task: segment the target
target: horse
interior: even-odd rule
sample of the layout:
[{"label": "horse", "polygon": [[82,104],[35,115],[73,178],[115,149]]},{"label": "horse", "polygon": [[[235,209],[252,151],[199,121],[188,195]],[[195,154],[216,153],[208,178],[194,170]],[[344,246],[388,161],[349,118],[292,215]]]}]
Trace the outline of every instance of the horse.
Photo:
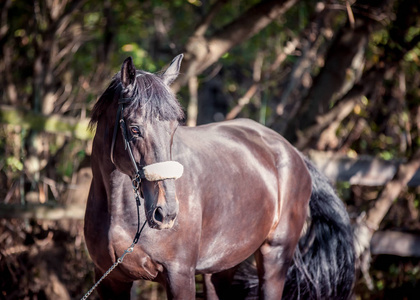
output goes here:
[{"label": "horse", "polygon": [[[156,74],[136,69],[131,56],[126,59],[92,109],[91,126],[96,127],[91,158],[93,176],[85,213],[84,233],[88,251],[95,267],[95,275],[97,280],[124,255],[134,235],[138,241],[121,264],[105,277],[97,289],[101,299],[129,299],[133,281],[142,279],[159,282],[165,287],[168,299],[196,299],[195,276],[203,273],[206,299],[217,299],[222,293],[214,283],[218,273],[235,267],[254,254],[258,270],[259,294],[260,299],[342,299],[350,298],[354,277],[354,254],[352,233],[345,207],[325,178],[307,158],[276,132],[254,121],[246,119],[238,119],[194,127],[183,126],[184,112],[169,86],[178,76],[183,54],[174,58],[166,70]],[[137,212],[139,205],[143,205],[138,217],[147,223],[139,237]]]}]

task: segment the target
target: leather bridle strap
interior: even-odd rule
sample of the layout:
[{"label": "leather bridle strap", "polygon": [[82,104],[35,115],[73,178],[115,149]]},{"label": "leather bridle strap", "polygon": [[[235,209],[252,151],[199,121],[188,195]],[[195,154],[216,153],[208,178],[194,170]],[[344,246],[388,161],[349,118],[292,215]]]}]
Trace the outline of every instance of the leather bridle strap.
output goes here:
[{"label": "leather bridle strap", "polygon": [[[155,181],[169,179],[176,179],[182,176],[183,170],[183,166],[179,163],[175,161],[169,161],[152,164],[143,168],[139,169],[135,160],[129,141],[127,131],[127,127],[123,116],[124,104],[132,101],[132,98],[122,98],[123,91],[121,91],[118,103],[118,107],[111,145],[111,152],[110,157],[113,164],[115,165],[114,160],[114,151],[118,129],[118,122],[120,125],[121,131],[123,136],[125,147],[128,151],[136,172],[135,176],[132,180],[133,190],[136,202],[138,223],[137,221],[137,230],[132,243],[117,260],[104,274],[83,297],[82,300],[86,300],[105,277],[107,277],[117,266],[123,262],[125,255],[132,253],[136,244],[138,243],[140,236],[148,220],[146,220],[140,229],[140,213],[139,208],[141,204],[140,201],[140,195],[139,191],[140,187],[141,179],[144,178],[150,181]],[[171,146],[173,141],[172,142],[173,135],[171,138]]]},{"label": "leather bridle strap", "polygon": [[[119,123],[124,142],[124,147],[128,152],[135,171],[134,178],[131,177],[134,190],[138,191],[142,179],[146,179],[149,181],[158,181],[168,179],[176,179],[182,176],[183,172],[183,166],[179,163],[175,161],[169,161],[156,163],[143,167],[139,169],[134,157],[130,143],[127,127],[124,117],[124,104],[131,102],[133,98],[123,98],[121,90],[120,98],[118,102],[118,109],[112,137],[110,159],[115,166],[114,157],[114,150],[117,137],[118,127],[118,123]],[[171,139],[171,147],[173,142],[173,133]]]},{"label": "leather bridle strap", "polygon": [[[129,142],[127,131],[127,127],[125,121],[123,117],[121,117],[120,122],[121,131],[124,139],[125,149],[126,150],[128,150],[129,155],[135,170],[135,173],[139,175],[140,175],[140,173],[136,162],[130,145]],[[123,111],[123,107],[121,110],[121,114]],[[123,105],[122,103],[119,105]]]},{"label": "leather bridle strap", "polygon": [[114,159],[114,155],[113,155],[115,144],[118,131],[118,125],[123,108],[123,104],[119,104],[117,112],[116,119],[114,127],[112,140],[111,147],[111,151],[110,156],[111,162],[115,165]]},{"label": "leather bridle strap", "polygon": [[124,107],[124,103],[125,104],[132,101],[132,98],[122,98],[122,90],[120,96],[118,103],[118,108],[114,127],[112,140],[111,145],[111,153],[110,155],[111,161],[115,166],[114,157],[114,150],[117,136],[118,128],[118,124],[119,122],[120,126],[123,137],[124,142],[125,150],[128,150],[130,157],[131,160],[133,164],[135,171],[136,174],[140,175],[140,172],[136,163],[131,147],[130,147],[127,133],[127,129],[123,114]]}]

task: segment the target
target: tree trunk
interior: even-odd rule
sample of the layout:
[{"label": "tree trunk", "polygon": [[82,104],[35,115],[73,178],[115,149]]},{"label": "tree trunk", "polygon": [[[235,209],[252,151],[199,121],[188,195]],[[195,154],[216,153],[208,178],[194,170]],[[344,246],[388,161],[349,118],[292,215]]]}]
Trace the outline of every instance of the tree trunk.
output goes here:
[{"label": "tree trunk", "polygon": [[197,75],[201,73],[220,58],[225,53],[235,46],[248,39],[260,31],[285,12],[299,0],[269,0],[267,1],[262,1],[251,8],[236,19],[216,32],[208,38],[204,36],[206,26],[203,28],[199,27],[195,34],[189,39],[185,47],[184,56],[184,60],[181,66],[180,75],[176,81],[172,84],[172,88],[175,92],[179,91],[180,87],[186,84],[190,77]]},{"label": "tree trunk", "polygon": [[373,234],[379,227],[382,220],[398,196],[415,174],[420,167],[420,149],[418,149],[408,162],[400,165],[397,172],[392,180],[387,183],[376,201],[374,206],[366,213],[366,217],[361,218],[355,229],[355,238],[356,252],[358,257],[361,257],[365,252],[369,250],[370,245]]},{"label": "tree trunk", "polygon": [[314,124],[316,117],[327,112],[334,98],[342,89],[353,67],[358,68],[355,63],[359,64],[358,59],[362,57],[368,42],[370,34],[378,27],[378,23],[374,17],[384,13],[388,14],[394,0],[383,0],[374,2],[366,0],[359,0],[353,6],[355,18],[354,23],[348,22],[342,27],[330,48],[327,55],[324,66],[316,77],[312,86],[307,95],[303,100],[301,107],[293,122],[289,125],[285,134],[286,138],[293,142],[296,140],[296,129],[301,131]]},{"label": "tree trunk", "polygon": [[420,237],[419,235],[402,232],[392,231],[378,231],[373,235],[371,243],[371,253],[375,255],[379,255],[383,254],[390,255],[395,255],[405,257],[420,257]]},{"label": "tree trunk", "polygon": [[[333,182],[339,182],[341,181],[348,182],[353,185],[372,186],[382,186],[394,178],[399,166],[404,162],[396,160],[387,161],[372,156],[362,155],[356,158],[351,158],[345,155],[328,152],[316,151],[310,150],[308,155],[320,171],[324,174]],[[407,184],[407,186],[413,187],[420,186],[420,170],[417,170]]]}]

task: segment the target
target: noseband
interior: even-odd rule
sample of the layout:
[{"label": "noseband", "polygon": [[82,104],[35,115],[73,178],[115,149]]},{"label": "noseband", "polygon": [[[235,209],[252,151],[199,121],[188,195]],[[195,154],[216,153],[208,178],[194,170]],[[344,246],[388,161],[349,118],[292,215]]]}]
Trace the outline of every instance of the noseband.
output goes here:
[{"label": "noseband", "polygon": [[128,152],[135,171],[135,175],[132,179],[133,187],[138,190],[142,178],[150,181],[158,181],[168,179],[177,179],[183,175],[183,166],[179,162],[173,161],[160,162],[148,165],[140,169],[139,168],[135,160],[128,136],[127,128],[123,112],[124,108],[124,104],[131,102],[134,98],[123,98],[123,90],[121,90],[120,96],[118,102],[118,108],[113,133],[110,158],[113,164],[115,165],[114,158],[114,151],[118,129],[118,122],[122,133],[125,148]]}]

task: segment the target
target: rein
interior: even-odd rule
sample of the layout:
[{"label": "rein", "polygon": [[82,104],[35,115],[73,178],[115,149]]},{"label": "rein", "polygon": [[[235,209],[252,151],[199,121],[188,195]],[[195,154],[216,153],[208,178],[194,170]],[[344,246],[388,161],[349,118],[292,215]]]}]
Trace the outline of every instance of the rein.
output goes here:
[{"label": "rein", "polygon": [[125,256],[133,252],[134,250],[134,246],[138,243],[141,233],[143,230],[147,222],[147,219],[143,224],[141,228],[140,227],[140,211],[139,209],[141,205],[139,192],[138,192],[140,184],[140,180],[138,183],[139,184],[135,186],[134,181],[134,179],[132,183],[133,185],[133,189],[135,196],[137,212],[137,230],[132,243],[116,261],[103,275],[92,287],[81,299],[81,300],[85,300],[88,298],[101,282],[104,279],[120,264],[123,262]]},{"label": "rein", "polygon": [[[134,247],[138,242],[141,234],[147,222],[147,219],[140,229],[140,211],[139,209],[141,205],[139,192],[141,184],[141,180],[145,179],[149,181],[158,181],[168,179],[176,179],[182,176],[183,172],[183,166],[179,163],[175,161],[168,161],[151,164],[140,169],[137,165],[133,153],[128,137],[127,128],[123,112],[124,108],[124,104],[131,102],[134,98],[123,98],[123,90],[121,90],[118,102],[118,107],[115,124],[112,137],[110,158],[112,163],[115,165],[114,158],[114,151],[119,125],[124,141],[124,148],[128,151],[130,158],[135,170],[135,176],[131,177],[133,190],[136,203],[137,213],[137,230],[132,243],[108,270],[103,275],[81,299],[82,300],[86,300],[97,287],[103,279],[109,275],[117,266],[123,262],[124,257],[134,251]],[[171,146],[172,144],[173,134],[171,137]]]},{"label": "rein", "polygon": [[92,287],[80,300],[86,300],[98,286],[104,278],[106,278],[117,266],[123,262],[125,256],[133,252],[134,251],[134,247],[138,242],[141,234],[147,222],[147,219],[143,224],[140,229],[140,211],[139,209],[141,205],[139,191],[141,182],[141,178],[144,178],[136,164],[132,150],[128,140],[126,124],[123,115],[124,104],[132,101],[132,98],[123,98],[121,90],[120,98],[118,102],[118,107],[116,119],[111,146],[111,152],[110,157],[113,164],[115,165],[114,158],[113,154],[118,130],[118,122],[120,125],[121,130],[124,140],[125,148],[128,152],[135,169],[136,174],[132,181],[133,190],[136,203],[137,213],[137,230],[132,243],[116,261],[103,275]]}]

